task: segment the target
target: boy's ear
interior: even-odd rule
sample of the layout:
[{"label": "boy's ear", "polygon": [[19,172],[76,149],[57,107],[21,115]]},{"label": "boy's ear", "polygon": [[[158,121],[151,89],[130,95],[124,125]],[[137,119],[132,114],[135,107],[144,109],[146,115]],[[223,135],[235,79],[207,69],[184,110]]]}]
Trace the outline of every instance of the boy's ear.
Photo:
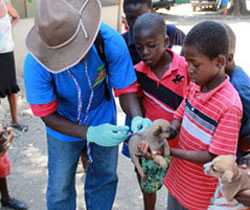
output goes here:
[{"label": "boy's ear", "polygon": [[165,39],[165,47],[167,48],[169,45],[169,38],[166,34]]},{"label": "boy's ear", "polygon": [[220,69],[223,67],[225,67],[227,63],[227,59],[226,56],[222,55],[219,55],[216,59],[216,66]]},{"label": "boy's ear", "polygon": [[229,54],[228,55],[228,62],[232,62],[234,59],[234,55],[235,54],[231,53]]}]

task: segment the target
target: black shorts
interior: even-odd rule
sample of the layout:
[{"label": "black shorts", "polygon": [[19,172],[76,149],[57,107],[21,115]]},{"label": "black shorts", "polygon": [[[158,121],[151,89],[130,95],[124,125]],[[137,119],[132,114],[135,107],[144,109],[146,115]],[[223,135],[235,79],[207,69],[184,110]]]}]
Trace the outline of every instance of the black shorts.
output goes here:
[{"label": "black shorts", "polygon": [[16,75],[15,62],[14,57],[14,53],[12,52],[8,52],[10,53],[0,53],[0,94],[0,98],[3,98],[11,94],[17,93],[19,90],[19,88],[17,84]]}]

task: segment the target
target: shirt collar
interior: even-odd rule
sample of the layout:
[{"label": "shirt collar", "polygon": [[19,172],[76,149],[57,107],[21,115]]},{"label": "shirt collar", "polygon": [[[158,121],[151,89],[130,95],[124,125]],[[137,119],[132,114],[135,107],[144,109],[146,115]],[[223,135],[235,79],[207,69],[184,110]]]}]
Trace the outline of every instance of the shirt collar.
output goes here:
[{"label": "shirt collar", "polygon": [[211,90],[210,91],[205,93],[203,92],[201,92],[201,87],[198,85],[192,82],[191,82],[192,84],[191,86],[192,90],[190,91],[195,92],[200,94],[200,95],[199,99],[203,101],[203,102],[207,101],[223,88],[229,84],[230,84],[229,78],[226,74],[226,79],[219,85],[215,88]]},{"label": "shirt collar", "polygon": [[[167,76],[170,75],[176,71],[180,68],[180,63],[184,63],[185,62],[183,57],[176,54],[170,49],[167,49],[167,52],[169,52],[172,58],[172,62],[171,62],[167,71],[166,71],[161,79],[163,79]],[[155,76],[153,72],[149,66],[147,65],[142,61],[140,63],[136,65],[136,67],[137,71],[141,72],[151,77],[152,77],[152,73]]]}]

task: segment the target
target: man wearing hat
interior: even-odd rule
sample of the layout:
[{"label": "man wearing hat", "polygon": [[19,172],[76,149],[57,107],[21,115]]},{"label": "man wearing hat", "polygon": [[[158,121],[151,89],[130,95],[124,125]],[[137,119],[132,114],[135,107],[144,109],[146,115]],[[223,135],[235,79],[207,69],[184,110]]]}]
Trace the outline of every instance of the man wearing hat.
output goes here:
[{"label": "man wearing hat", "polygon": [[[24,65],[24,75],[27,99],[35,116],[40,116],[46,125],[48,150],[48,173],[47,206],[48,210],[76,210],[75,175],[78,161],[82,151],[87,148],[89,163],[86,174],[85,187],[85,194],[86,206],[88,210],[111,210],[115,196],[118,178],[116,174],[118,150],[118,144],[125,140],[129,135],[129,128],[125,126],[116,126],[116,109],[111,87],[119,97],[121,106],[126,113],[133,118],[131,127],[132,133],[151,125],[150,121],[142,117],[140,106],[135,94],[136,90],[136,77],[126,44],[117,32],[101,22],[101,5],[99,0],[37,0],[37,14],[35,20],[35,25],[28,34],[26,41],[27,46],[30,52],[26,57]],[[96,49],[94,43],[98,33],[101,33],[104,43],[104,49],[107,62],[106,68]],[[111,97],[106,97],[107,88]]]}]

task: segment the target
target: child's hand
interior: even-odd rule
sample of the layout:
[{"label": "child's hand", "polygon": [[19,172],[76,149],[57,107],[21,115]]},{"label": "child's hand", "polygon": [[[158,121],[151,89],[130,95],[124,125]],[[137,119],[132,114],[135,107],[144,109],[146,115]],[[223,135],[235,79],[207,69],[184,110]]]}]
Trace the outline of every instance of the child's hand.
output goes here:
[{"label": "child's hand", "polygon": [[168,139],[170,139],[175,138],[178,133],[178,131],[180,127],[180,122],[178,120],[174,120],[170,123],[169,130],[169,134],[170,134]]},{"label": "child's hand", "polygon": [[169,134],[170,134],[168,139],[171,139],[176,137],[177,133],[176,128],[171,125],[170,124],[169,130]]},{"label": "child's hand", "polygon": [[11,128],[4,129],[0,128],[0,156],[3,156],[8,149],[13,140],[13,133]]},{"label": "child's hand", "polygon": [[250,207],[250,190],[244,190],[246,191],[242,191],[237,194],[235,198],[238,202],[243,204],[244,205],[248,207]]},{"label": "child's hand", "polygon": [[12,17],[11,21],[12,25],[13,26],[14,26],[19,22],[20,18],[19,16],[14,16],[16,17]]},{"label": "child's hand", "polygon": [[148,142],[144,141],[143,141],[139,144],[138,145],[138,149],[139,151],[142,155],[144,157],[147,159],[152,159],[152,155],[150,151],[150,148]]}]

